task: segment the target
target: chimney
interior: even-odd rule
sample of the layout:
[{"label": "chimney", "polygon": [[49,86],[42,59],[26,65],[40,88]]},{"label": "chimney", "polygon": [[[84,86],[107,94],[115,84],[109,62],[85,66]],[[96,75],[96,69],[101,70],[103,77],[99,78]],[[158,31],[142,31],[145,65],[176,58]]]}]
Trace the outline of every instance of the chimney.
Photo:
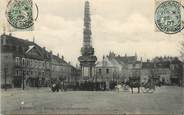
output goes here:
[{"label": "chimney", "polygon": [[62,60],[64,60],[64,56],[62,56]]},{"label": "chimney", "polygon": [[9,36],[12,36],[12,33],[9,33]]},{"label": "chimney", "polygon": [[7,44],[7,40],[5,34],[3,37],[3,45],[6,45]]},{"label": "chimney", "polygon": [[46,47],[43,47],[43,50],[46,51]]},{"label": "chimney", "polygon": [[135,55],[137,61],[138,55],[137,57],[137,52],[135,52]]},{"label": "chimney", "polygon": [[52,49],[49,53],[52,55]]},{"label": "chimney", "polygon": [[57,57],[59,57],[59,53],[57,53]]},{"label": "chimney", "polygon": [[103,56],[103,59],[105,59],[105,56]]},{"label": "chimney", "polygon": [[142,60],[142,56],[140,60],[141,60],[142,63],[143,58]]},{"label": "chimney", "polygon": [[33,43],[35,43],[35,36],[33,36]]},{"label": "chimney", "polygon": [[52,51],[53,50],[49,51],[48,56],[51,60],[53,58]]}]

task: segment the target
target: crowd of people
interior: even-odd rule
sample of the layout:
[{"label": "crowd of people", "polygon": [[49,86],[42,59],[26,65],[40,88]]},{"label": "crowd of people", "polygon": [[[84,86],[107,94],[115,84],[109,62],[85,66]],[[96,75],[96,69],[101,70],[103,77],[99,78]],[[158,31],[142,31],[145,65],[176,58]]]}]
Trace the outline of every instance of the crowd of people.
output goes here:
[{"label": "crowd of people", "polygon": [[138,93],[140,93],[140,88],[143,89],[143,92],[154,91],[156,85],[161,86],[161,82],[160,82],[156,84],[154,80],[151,78],[150,78],[147,80],[142,82],[141,83],[140,78],[136,77],[132,78],[130,78],[127,80],[120,82],[122,81],[116,82],[118,81],[110,82],[109,87],[108,89],[106,86],[106,82],[96,82],[86,81],[82,82],[70,83],[59,80],[55,80],[51,81],[50,87],[53,92],[59,92],[61,89],[61,91],[74,90],[91,91],[101,91],[114,90],[118,90],[118,92],[120,88],[123,88],[123,90],[127,90],[131,89],[131,90],[133,94],[133,89],[136,88],[138,89]]}]

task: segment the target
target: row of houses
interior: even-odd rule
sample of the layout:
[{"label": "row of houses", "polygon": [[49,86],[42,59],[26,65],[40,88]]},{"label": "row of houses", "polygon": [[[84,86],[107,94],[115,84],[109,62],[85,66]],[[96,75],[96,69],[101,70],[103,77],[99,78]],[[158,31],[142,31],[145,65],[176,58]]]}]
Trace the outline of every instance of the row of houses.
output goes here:
[{"label": "row of houses", "polygon": [[107,84],[112,81],[116,82],[120,82],[125,81],[130,77],[134,77],[138,76],[141,78],[141,82],[143,82],[149,79],[150,77],[153,78],[156,83],[161,82],[162,82],[169,85],[174,84],[181,85],[183,81],[183,63],[176,57],[156,57],[152,60],[142,61],[142,59],[138,60],[138,58],[136,54],[133,56],[127,56],[125,53],[125,56],[116,55],[114,52],[110,52],[107,56],[103,56],[103,57],[102,61],[98,62],[96,66],[96,76],[98,76],[97,79],[99,81],[106,81],[106,85]]},{"label": "row of houses", "polygon": [[1,35],[1,87],[6,86],[4,85],[11,87],[19,87],[26,86],[30,87],[47,86],[50,82],[55,80],[58,79],[62,81],[69,82],[73,82],[79,78],[80,74],[80,70],[71,65],[70,63],[65,61],[63,56],[60,57],[59,54],[55,55],[51,51],[47,51],[45,47],[41,47],[33,41],[24,40],[16,37],[14,37],[10,34],[8,35],[5,34]]},{"label": "row of houses", "polygon": [[[55,55],[51,51],[47,51],[45,47],[41,47],[33,41],[24,40],[10,35],[3,34],[1,36],[1,87],[5,86],[14,87],[18,87],[27,86],[32,87],[45,86],[49,85],[53,81],[58,80],[74,84],[79,83],[81,79],[81,70],[73,66],[68,62],[65,61],[64,56],[59,56],[59,54]],[[110,85],[110,82],[119,82],[126,81],[129,77],[140,76],[142,82],[145,81],[151,77],[157,82],[161,81],[165,84],[174,84],[181,85],[183,82],[183,70],[184,72],[183,63],[176,57],[156,57],[152,60],[142,61],[142,59],[138,60],[136,53],[134,56],[127,56],[126,54],[123,56],[117,55],[113,52],[110,52],[107,56],[103,56],[103,60],[97,63],[95,69],[96,72],[93,79],[97,82],[105,82],[107,89]]]}]

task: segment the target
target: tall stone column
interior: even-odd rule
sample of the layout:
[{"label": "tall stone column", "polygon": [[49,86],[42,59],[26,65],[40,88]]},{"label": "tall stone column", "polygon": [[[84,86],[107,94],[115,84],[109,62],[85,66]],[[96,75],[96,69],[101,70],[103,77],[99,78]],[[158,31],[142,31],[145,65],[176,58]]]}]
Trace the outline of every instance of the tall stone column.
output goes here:
[{"label": "tall stone column", "polygon": [[97,61],[97,57],[94,54],[94,49],[92,45],[92,39],[91,34],[92,36],[91,27],[91,23],[90,12],[90,8],[89,1],[86,1],[85,3],[84,18],[84,22],[83,39],[83,45],[81,49],[81,53],[82,55],[77,59],[80,61],[82,80],[80,81],[92,81],[94,77],[94,75],[95,75],[93,70],[95,69],[95,62]]}]

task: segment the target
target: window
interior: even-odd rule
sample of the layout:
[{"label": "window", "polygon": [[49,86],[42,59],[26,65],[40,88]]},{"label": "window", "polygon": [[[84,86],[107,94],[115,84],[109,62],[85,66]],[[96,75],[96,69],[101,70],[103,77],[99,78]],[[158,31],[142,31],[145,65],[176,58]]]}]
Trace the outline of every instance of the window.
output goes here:
[{"label": "window", "polygon": [[22,58],[22,65],[24,68],[25,64],[25,58]]},{"label": "window", "polygon": [[18,72],[18,76],[22,76],[22,70],[17,70]]},{"label": "window", "polygon": [[30,67],[30,59],[28,59],[27,62],[27,66]]},{"label": "window", "polygon": [[40,63],[42,62],[38,61],[37,60],[38,68],[40,68]]},{"label": "window", "polygon": [[16,60],[16,65],[19,66],[20,64],[20,58],[18,57],[16,57],[15,62]]},{"label": "window", "polygon": [[30,61],[31,60],[27,59],[27,67],[30,67]]},{"label": "window", "polygon": [[27,71],[27,75],[29,75],[29,71]]},{"label": "window", "polygon": [[42,65],[43,68],[45,68],[45,62],[43,62]]},{"label": "window", "polygon": [[137,65],[134,63],[133,66],[134,67]]},{"label": "window", "polygon": [[106,69],[106,73],[108,74],[109,73],[109,69]]},{"label": "window", "polygon": [[3,36],[4,40],[3,38],[3,45],[6,45],[6,38],[7,37]]},{"label": "window", "polygon": [[35,60],[32,60],[32,67],[35,68]]},{"label": "window", "polygon": [[100,68],[99,70],[99,74],[101,74],[102,73]]},{"label": "window", "polygon": [[34,68],[37,68],[37,60],[34,60]]},{"label": "window", "polygon": [[18,76],[19,74],[19,70],[16,70],[16,72],[15,76]]},{"label": "window", "polygon": [[174,70],[174,65],[171,65],[171,70]]},{"label": "window", "polygon": [[25,67],[27,67],[28,61],[29,60],[25,59]]}]

